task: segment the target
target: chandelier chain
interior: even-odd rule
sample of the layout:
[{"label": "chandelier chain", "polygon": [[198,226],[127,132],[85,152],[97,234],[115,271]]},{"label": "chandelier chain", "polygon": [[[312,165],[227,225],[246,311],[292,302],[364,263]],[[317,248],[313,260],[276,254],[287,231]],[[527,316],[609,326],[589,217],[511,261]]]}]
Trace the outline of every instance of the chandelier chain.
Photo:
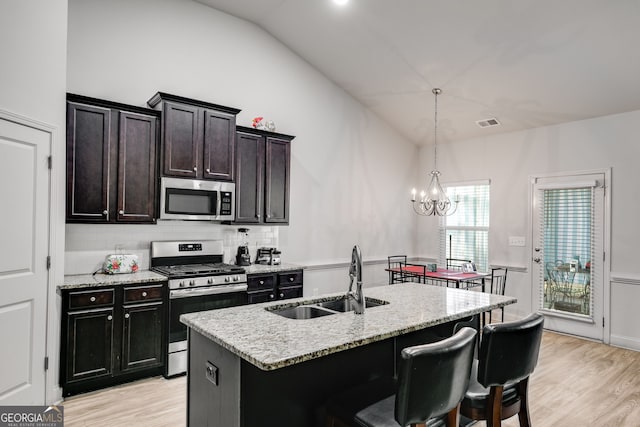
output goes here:
[{"label": "chandelier chain", "polygon": [[431,91],[435,94],[434,119],[434,170],[437,170],[437,141],[438,119],[438,95],[441,93],[441,89],[436,88]]}]

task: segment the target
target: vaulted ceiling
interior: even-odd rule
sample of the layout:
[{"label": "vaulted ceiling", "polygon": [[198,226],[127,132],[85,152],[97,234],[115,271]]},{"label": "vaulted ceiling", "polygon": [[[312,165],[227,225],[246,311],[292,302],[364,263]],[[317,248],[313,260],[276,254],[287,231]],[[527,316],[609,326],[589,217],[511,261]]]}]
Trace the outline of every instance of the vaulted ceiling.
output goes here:
[{"label": "vaulted ceiling", "polygon": [[[636,110],[640,108],[640,0],[454,0],[350,0],[346,6],[338,6],[330,0],[196,0],[201,3],[256,24],[281,42],[416,144],[433,143],[434,99],[431,88],[438,87],[444,92],[438,99],[438,143],[526,129]],[[480,128],[475,121],[497,118],[501,126]]]}]

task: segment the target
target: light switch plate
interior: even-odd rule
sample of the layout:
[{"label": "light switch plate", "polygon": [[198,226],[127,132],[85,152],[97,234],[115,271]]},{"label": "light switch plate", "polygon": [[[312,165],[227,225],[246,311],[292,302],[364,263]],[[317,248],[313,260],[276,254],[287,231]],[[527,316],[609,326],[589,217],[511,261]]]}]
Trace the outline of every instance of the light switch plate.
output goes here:
[{"label": "light switch plate", "polygon": [[526,244],[526,240],[524,236],[509,236],[509,246],[513,246],[524,247]]}]

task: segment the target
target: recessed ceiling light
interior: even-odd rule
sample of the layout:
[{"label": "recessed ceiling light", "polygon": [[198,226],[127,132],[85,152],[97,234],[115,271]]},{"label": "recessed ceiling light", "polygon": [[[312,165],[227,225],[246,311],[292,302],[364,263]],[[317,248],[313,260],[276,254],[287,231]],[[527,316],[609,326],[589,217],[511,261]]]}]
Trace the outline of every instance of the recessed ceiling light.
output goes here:
[{"label": "recessed ceiling light", "polygon": [[347,4],[349,0],[333,0],[334,3],[338,5],[343,6]]}]

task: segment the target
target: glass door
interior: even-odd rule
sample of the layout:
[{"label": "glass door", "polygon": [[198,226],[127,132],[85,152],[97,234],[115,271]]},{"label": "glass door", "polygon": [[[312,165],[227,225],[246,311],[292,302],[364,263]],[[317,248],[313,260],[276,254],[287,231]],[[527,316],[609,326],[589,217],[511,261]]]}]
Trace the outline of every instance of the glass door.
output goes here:
[{"label": "glass door", "polygon": [[574,176],[535,178],[533,184],[533,270],[534,309],[542,311],[546,315],[545,328],[599,340],[603,339],[604,215],[604,173]]}]

